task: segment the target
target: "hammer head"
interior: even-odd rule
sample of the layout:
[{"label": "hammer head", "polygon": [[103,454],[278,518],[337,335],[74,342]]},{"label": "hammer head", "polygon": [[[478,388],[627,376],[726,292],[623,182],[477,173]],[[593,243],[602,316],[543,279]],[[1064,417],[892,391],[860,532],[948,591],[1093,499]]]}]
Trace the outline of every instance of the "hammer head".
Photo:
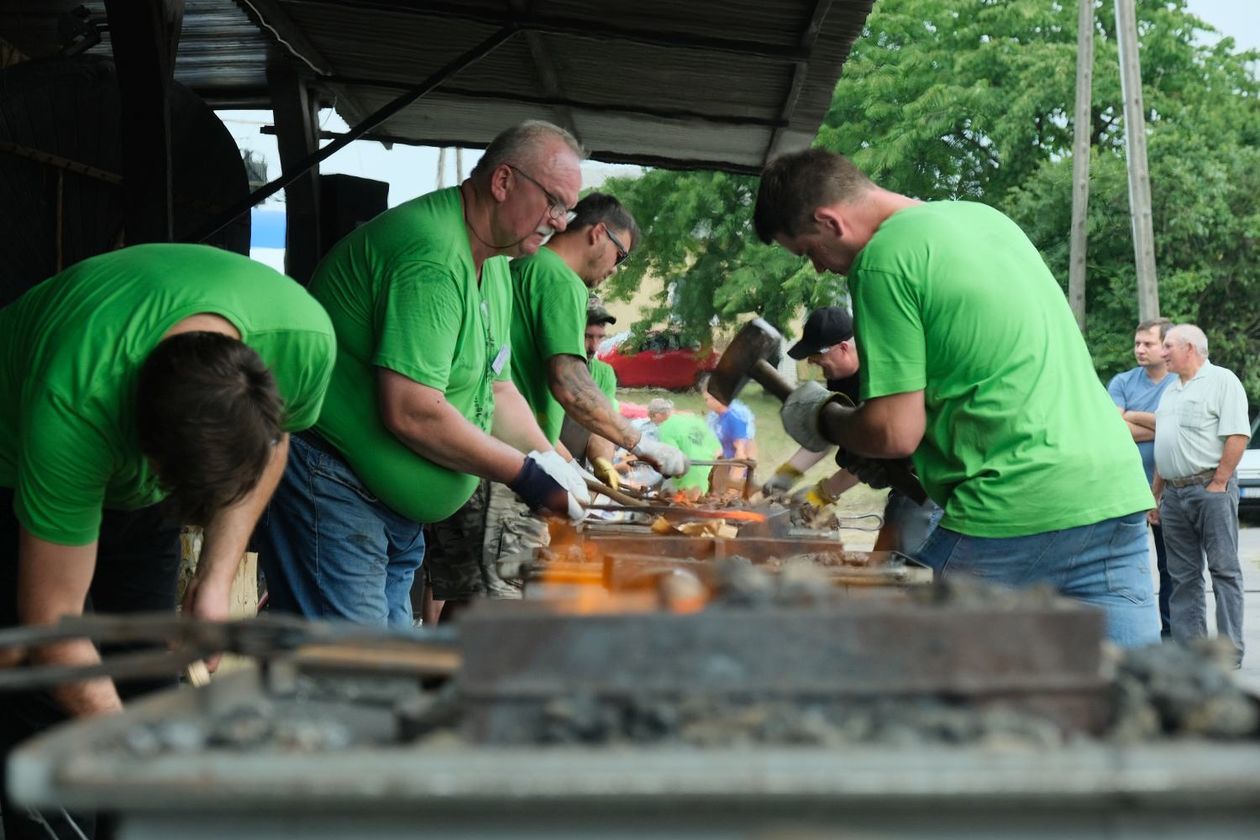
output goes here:
[{"label": "hammer head", "polygon": [[773,366],[779,363],[782,338],[779,332],[765,320],[756,318],[743,326],[722,355],[709,380],[707,392],[726,406],[738,395],[749,379],[749,370],[760,360],[765,360]]}]

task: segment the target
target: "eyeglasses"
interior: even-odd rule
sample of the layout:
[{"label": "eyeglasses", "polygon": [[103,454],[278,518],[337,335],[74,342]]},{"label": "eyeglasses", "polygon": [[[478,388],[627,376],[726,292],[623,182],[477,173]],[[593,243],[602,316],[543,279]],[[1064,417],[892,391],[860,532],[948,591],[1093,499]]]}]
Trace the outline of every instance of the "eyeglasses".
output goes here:
[{"label": "eyeglasses", "polygon": [[563,219],[566,224],[576,217],[573,208],[569,207],[558,197],[551,192],[537,180],[515,165],[504,162],[506,166],[536,186],[543,194],[548,203],[547,216],[558,220]]},{"label": "eyeglasses", "polygon": [[612,232],[605,222],[604,229],[606,234],[611,243],[613,244],[616,251],[616,259],[614,263],[614,267],[618,266],[628,258],[629,254],[628,250]]}]

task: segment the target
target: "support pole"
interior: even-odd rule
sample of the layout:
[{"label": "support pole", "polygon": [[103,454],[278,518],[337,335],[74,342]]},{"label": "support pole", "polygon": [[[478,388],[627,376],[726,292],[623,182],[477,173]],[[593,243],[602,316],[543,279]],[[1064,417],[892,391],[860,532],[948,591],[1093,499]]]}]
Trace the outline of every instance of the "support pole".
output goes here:
[{"label": "support pole", "polygon": [[1082,333],[1086,332],[1086,286],[1087,212],[1088,208],[1092,118],[1092,71],[1094,59],[1094,0],[1079,0],[1078,17],[1078,41],[1073,161],[1073,183],[1068,295],[1070,306]]},{"label": "support pole", "polygon": [[[282,171],[291,171],[318,150],[316,107],[306,80],[287,56],[273,53],[268,64],[268,79],[272,94],[273,112]],[[286,235],[285,272],[304,285],[310,281],[322,252],[320,245],[319,168],[316,163],[285,187],[286,211]]]},{"label": "support pole", "polygon": [[105,4],[120,93],[124,231],[124,243],[171,242],[174,234],[169,92],[172,83],[184,5],[183,0],[106,0]]},{"label": "support pole", "polygon": [[1158,288],[1154,255],[1151,198],[1147,158],[1144,113],[1134,0],[1116,0],[1115,4],[1124,112],[1129,191],[1137,281],[1138,312],[1140,321],[1157,318],[1159,314]]}]

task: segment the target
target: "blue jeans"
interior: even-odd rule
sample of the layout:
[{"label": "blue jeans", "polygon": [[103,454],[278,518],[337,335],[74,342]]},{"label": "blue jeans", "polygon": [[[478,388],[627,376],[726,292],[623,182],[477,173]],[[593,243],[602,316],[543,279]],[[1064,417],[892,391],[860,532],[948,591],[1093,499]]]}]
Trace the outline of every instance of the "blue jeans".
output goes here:
[{"label": "blue jeans", "polygon": [[424,556],[423,526],[397,514],[374,497],[340,456],[293,435],[285,473],[258,528],[259,559],[267,581],[270,609],[317,619],[340,619],[368,625],[412,626],[410,589]]},{"label": "blue jeans", "polygon": [[1083,526],[1012,538],[971,537],[941,527],[935,529],[917,558],[934,570],[938,579],[965,574],[995,583],[1018,587],[1049,583],[1064,595],[1104,609],[1109,638],[1118,645],[1132,648],[1160,642],[1160,621],[1151,583],[1145,513],[1135,513]]}]

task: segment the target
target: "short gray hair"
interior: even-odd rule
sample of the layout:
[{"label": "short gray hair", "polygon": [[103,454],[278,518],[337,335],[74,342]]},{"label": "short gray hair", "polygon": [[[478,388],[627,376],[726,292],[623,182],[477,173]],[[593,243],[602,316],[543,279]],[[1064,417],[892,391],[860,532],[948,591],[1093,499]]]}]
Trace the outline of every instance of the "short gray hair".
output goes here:
[{"label": "short gray hair", "polygon": [[654,398],[648,403],[647,410],[649,415],[653,414],[662,413],[668,414],[673,412],[673,401],[663,398]]},{"label": "short gray hair", "polygon": [[1180,343],[1187,344],[1194,348],[1197,353],[1206,360],[1209,355],[1208,340],[1204,331],[1194,324],[1179,324],[1169,329],[1167,334]]},{"label": "short gray hair", "polygon": [[579,160],[585,158],[585,151],[575,137],[563,128],[541,120],[527,120],[503,131],[492,140],[470,174],[474,178],[487,176],[502,164],[525,161],[532,163],[547,140],[558,140],[568,146]]}]

